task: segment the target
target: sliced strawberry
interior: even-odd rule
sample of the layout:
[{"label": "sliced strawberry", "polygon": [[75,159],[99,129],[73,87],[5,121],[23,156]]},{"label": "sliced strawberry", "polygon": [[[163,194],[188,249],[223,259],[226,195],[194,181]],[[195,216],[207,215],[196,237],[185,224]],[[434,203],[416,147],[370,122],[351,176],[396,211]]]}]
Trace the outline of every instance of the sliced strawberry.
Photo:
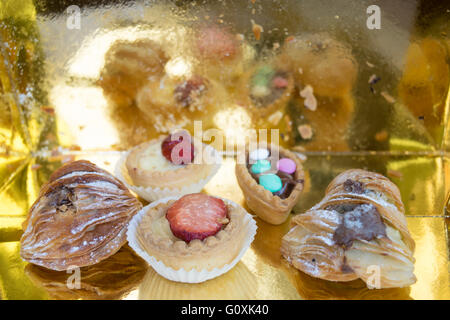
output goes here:
[{"label": "sliced strawberry", "polygon": [[[186,135],[185,136],[181,136],[177,139],[170,135],[164,139],[161,145],[161,150],[164,157],[169,161],[175,164],[186,164],[191,163],[194,159],[194,146],[191,142],[190,137]],[[187,146],[181,146],[174,150],[174,149],[178,144],[183,143],[183,139],[187,139],[186,143],[189,143],[190,147],[190,159],[186,159],[186,157],[183,157],[183,150]],[[178,148],[178,155],[176,153]]]},{"label": "sliced strawberry", "polygon": [[219,232],[228,221],[227,215],[228,210],[225,204],[221,199],[200,193],[185,195],[171,205],[166,214],[166,217],[169,222],[172,233],[177,237],[187,242],[196,239],[202,240]]}]

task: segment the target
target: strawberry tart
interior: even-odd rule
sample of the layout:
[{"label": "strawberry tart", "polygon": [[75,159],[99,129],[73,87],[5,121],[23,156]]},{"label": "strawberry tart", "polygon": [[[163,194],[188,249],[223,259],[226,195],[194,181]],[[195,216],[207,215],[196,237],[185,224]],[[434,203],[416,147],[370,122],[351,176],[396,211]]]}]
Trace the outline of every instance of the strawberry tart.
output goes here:
[{"label": "strawberry tart", "polygon": [[201,282],[218,276],[228,271],[238,262],[253,240],[256,232],[256,224],[252,217],[240,206],[232,201],[201,193],[194,193],[178,197],[170,197],[154,202],[143,209],[130,224],[128,232],[128,240],[132,248],[139,254],[161,275],[171,280],[183,282]]}]

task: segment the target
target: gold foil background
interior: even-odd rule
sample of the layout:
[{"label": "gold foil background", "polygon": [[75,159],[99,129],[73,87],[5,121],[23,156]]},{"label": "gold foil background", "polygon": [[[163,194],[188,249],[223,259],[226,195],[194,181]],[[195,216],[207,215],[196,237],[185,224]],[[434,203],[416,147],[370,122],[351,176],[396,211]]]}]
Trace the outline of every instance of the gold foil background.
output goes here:
[{"label": "gold foil background", "polygon": [[[395,1],[379,3],[383,12],[383,28],[372,32],[365,28],[365,8],[371,3],[363,1],[350,10],[346,1],[332,8],[324,1],[255,1],[204,3],[191,2],[148,5],[143,2],[102,6],[82,4],[81,29],[68,29],[66,9],[71,3],[48,6],[45,1],[7,1],[0,2],[0,299],[7,299],[283,299],[450,299],[449,255],[450,215],[447,210],[450,186],[449,147],[449,70],[450,48],[448,11],[438,6],[434,8],[419,1],[396,6]],[[53,171],[65,162],[76,159],[87,159],[112,172],[121,151],[159,134],[135,106],[120,107],[111,103],[96,82],[104,62],[104,54],[116,39],[133,40],[146,37],[168,42],[175,56],[171,72],[185,72],[191,58],[187,48],[190,32],[197,22],[212,22],[228,26],[249,40],[245,55],[250,60],[257,56],[272,57],[273,44],[305,30],[309,32],[329,31],[340,40],[351,44],[358,64],[358,78],[352,94],[331,99],[319,97],[317,113],[308,114],[318,133],[312,141],[303,141],[295,129],[308,115],[300,99],[294,98],[285,110],[275,118],[255,119],[235,100],[237,87],[230,85],[218,104],[209,107],[200,118],[190,120],[203,120],[203,129],[216,128],[225,131],[230,141],[236,142],[251,128],[279,128],[281,144],[305,154],[306,187],[293,214],[300,214],[321,199],[328,184],[339,172],[356,167],[379,172],[388,176],[400,189],[405,206],[409,228],[417,246],[415,254],[417,283],[407,289],[369,290],[362,281],[334,283],[310,277],[289,266],[281,257],[279,249],[281,238],[289,229],[289,220],[280,226],[272,226],[258,219],[258,233],[251,247],[238,265],[225,275],[201,284],[175,283],[162,278],[125,247],[116,255],[92,268],[82,269],[82,289],[70,290],[64,282],[71,274],[46,271],[25,262],[19,257],[21,225],[41,186]],[[218,174],[205,186],[205,192],[231,199],[245,206],[244,198],[234,175],[234,157],[226,157]],[[251,19],[264,26],[261,41],[253,39]],[[374,73],[382,79],[370,90],[368,80]],[[344,109],[350,114],[348,128],[339,119]],[[128,272],[116,282],[118,268]],[[389,101],[380,92],[387,92],[395,101]],[[401,22],[397,25],[390,23],[393,15]]]}]

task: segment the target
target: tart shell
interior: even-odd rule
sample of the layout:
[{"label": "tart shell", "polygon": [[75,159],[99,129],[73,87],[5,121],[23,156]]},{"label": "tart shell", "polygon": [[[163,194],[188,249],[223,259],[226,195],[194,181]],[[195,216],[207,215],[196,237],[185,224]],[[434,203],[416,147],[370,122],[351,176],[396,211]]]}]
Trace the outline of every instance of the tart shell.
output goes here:
[{"label": "tart shell", "polygon": [[[238,183],[244,194],[247,206],[261,219],[269,223],[276,225],[282,224],[288,217],[290,212],[298,201],[302,191],[304,183],[297,183],[288,198],[284,199],[274,195],[259,184],[251,175],[246,165],[244,164],[236,164],[235,171]],[[280,156],[289,158],[295,161],[297,169],[295,175],[296,180],[304,179],[304,171],[300,159],[292,152],[278,146]],[[271,145],[270,149],[275,149],[275,147]]]},{"label": "tart shell", "polygon": [[213,147],[203,144],[203,155],[208,155],[213,163],[201,164],[192,163],[175,170],[161,172],[157,171],[149,172],[144,172],[144,170],[131,171],[133,174],[131,175],[129,170],[130,166],[127,162],[132,152],[138,148],[142,148],[151,143],[161,143],[164,138],[161,138],[142,144],[123,154],[117,163],[115,170],[115,175],[131,190],[144,199],[150,202],[170,196],[179,196],[187,194],[200,192],[206,184],[217,172],[221,165],[222,159],[219,153]]},{"label": "tart shell", "polygon": [[241,206],[227,199],[222,199],[228,207],[230,221],[226,227],[215,235],[201,241],[197,239],[187,243],[180,239],[174,240],[155,236],[146,226],[166,212],[168,207],[181,197],[167,197],[154,202],[142,209],[130,223],[127,234],[129,245],[159,274],[165,278],[173,281],[191,283],[199,283],[219,276],[227,272],[237,264],[249,247],[255,236],[257,227],[253,218]]},{"label": "tart shell", "polygon": [[250,70],[244,74],[243,79],[243,84],[244,88],[246,105],[248,105],[253,115],[258,118],[266,117],[272,114],[277,111],[283,111],[285,107],[291,98],[294,90],[295,84],[294,77],[290,72],[286,71],[286,73],[288,84],[281,96],[271,103],[265,106],[261,106],[259,107],[254,104],[250,96],[251,84],[250,86],[251,79],[254,73],[258,69],[255,67]]}]

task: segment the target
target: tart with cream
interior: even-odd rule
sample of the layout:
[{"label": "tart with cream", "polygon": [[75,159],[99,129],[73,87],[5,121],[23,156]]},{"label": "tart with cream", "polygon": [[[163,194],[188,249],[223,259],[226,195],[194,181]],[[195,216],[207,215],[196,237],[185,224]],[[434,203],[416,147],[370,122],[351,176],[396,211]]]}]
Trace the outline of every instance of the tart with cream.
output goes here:
[{"label": "tart with cream", "polygon": [[270,148],[263,148],[247,151],[245,164],[237,164],[235,169],[238,182],[244,194],[246,202],[249,208],[263,220],[276,225],[283,223],[287,218],[291,210],[297,202],[303,189],[304,181],[304,172],[299,158],[292,152],[280,147],[276,147],[272,145]]},{"label": "tart with cream", "polygon": [[128,238],[133,249],[145,259],[161,275],[171,280],[185,282],[201,282],[216,277],[232,268],[240,259],[252,241],[256,232],[256,224],[249,214],[240,206],[231,201],[200,193],[196,193],[177,197],[173,197],[162,199],[144,208],[131,223]]},{"label": "tart with cream", "polygon": [[127,152],[118,164],[116,173],[130,188],[147,201],[153,201],[171,195],[181,195],[194,192],[199,192],[220,167],[221,159],[216,150],[210,146],[205,145],[191,137],[188,132],[183,130],[139,145]]}]

